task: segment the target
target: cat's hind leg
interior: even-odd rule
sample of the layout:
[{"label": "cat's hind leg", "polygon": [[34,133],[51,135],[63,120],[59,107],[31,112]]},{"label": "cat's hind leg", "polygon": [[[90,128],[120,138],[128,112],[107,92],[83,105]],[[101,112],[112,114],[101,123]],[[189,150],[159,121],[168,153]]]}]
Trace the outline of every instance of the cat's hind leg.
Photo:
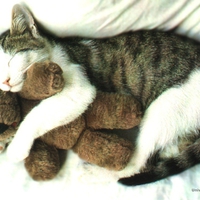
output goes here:
[{"label": "cat's hind leg", "polygon": [[145,166],[146,162],[152,153],[157,150],[164,148],[177,140],[179,136],[192,132],[200,128],[199,126],[200,112],[200,103],[199,98],[200,100],[200,71],[194,71],[190,76],[187,82],[183,85],[171,88],[162,93],[149,107],[146,111],[140,126],[140,130],[139,135],[136,142],[136,149],[129,162],[127,166],[123,170],[119,171],[109,171],[109,176],[107,176],[104,169],[97,166],[87,165],[85,168],[86,173],[90,173],[94,174],[97,172],[102,174],[102,178],[105,175],[105,178],[109,177],[110,181],[112,179],[127,177],[131,176],[137,173]]}]

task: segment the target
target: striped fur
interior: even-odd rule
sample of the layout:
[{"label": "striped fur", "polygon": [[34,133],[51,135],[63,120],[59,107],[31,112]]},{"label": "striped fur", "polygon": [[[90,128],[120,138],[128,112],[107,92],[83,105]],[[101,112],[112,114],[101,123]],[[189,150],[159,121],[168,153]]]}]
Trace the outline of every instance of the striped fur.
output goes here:
[{"label": "striped fur", "polygon": [[[75,55],[72,61],[80,63],[84,66],[92,84],[95,84],[98,89],[110,92],[115,92],[126,93],[135,97],[140,100],[145,110],[149,106],[151,102],[157,98],[161,93],[170,87],[184,83],[193,69],[198,68],[200,64],[199,60],[200,50],[199,44],[183,37],[178,37],[170,33],[166,33],[150,31],[141,31],[139,32],[124,34],[113,38],[88,41],[84,39],[77,43],[76,38],[70,45],[71,53],[68,49],[68,54]],[[66,41],[67,49],[69,44]]]}]

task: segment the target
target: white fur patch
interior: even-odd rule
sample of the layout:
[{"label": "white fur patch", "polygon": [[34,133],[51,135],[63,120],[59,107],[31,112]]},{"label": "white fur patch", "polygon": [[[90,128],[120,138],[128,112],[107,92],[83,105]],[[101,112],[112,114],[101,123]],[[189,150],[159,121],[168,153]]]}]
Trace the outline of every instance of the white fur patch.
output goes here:
[{"label": "white fur patch", "polygon": [[[0,77],[0,88],[4,91],[6,91],[17,92],[21,90],[23,85],[24,79],[24,74],[27,70],[33,63],[38,62],[42,60],[47,58],[48,55],[46,53],[39,50],[37,51],[33,51],[19,52],[14,55],[10,55],[6,53],[1,49],[0,50],[0,72],[1,70]],[[5,84],[6,80],[9,80],[9,85]]]}]

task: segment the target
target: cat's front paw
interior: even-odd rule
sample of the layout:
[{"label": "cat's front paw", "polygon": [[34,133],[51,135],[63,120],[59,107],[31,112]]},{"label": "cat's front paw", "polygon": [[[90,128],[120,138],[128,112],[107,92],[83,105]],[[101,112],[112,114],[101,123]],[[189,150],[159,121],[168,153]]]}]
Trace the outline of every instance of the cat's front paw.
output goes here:
[{"label": "cat's front paw", "polygon": [[22,145],[21,144],[14,141],[12,142],[10,142],[12,143],[8,146],[6,154],[7,154],[8,159],[12,162],[19,162],[25,159],[29,154],[29,148],[26,147]]}]

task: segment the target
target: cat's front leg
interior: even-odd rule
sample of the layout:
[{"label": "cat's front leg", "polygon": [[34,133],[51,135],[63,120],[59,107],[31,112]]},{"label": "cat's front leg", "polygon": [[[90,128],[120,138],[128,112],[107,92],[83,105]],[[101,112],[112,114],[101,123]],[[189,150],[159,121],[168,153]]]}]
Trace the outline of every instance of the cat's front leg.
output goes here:
[{"label": "cat's front leg", "polygon": [[76,71],[77,72],[71,71],[71,75],[68,71],[68,75],[65,79],[69,78],[63,90],[59,93],[53,96],[42,101],[39,105],[32,109],[30,113],[26,116],[24,120],[21,124],[13,140],[9,146],[7,150],[7,154],[10,160],[17,162],[22,160],[28,156],[31,147],[35,138],[43,135],[50,130],[59,126],[69,123],[75,119],[84,112],[95,97],[96,91],[95,87],[90,84],[86,77],[82,75],[82,72]]}]

